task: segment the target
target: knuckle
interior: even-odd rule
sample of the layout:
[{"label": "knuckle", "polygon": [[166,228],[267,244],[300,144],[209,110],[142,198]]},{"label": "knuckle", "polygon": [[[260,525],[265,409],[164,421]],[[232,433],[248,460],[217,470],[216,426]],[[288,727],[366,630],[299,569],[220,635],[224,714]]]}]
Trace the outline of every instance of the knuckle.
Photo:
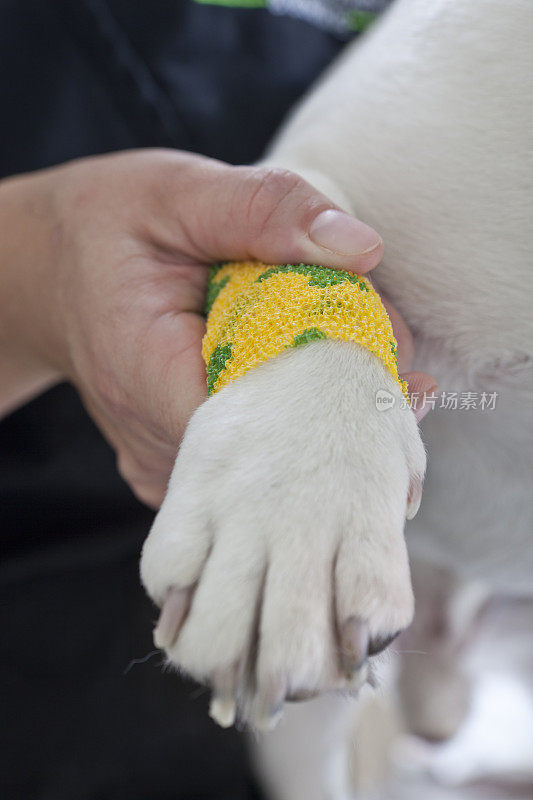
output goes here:
[{"label": "knuckle", "polygon": [[254,169],[254,176],[258,189],[265,191],[274,196],[282,196],[296,187],[300,187],[304,184],[304,180],[297,174],[288,169],[275,167],[259,167]]},{"label": "knuckle", "polygon": [[293,199],[303,194],[307,186],[305,180],[289,170],[280,168],[255,168],[251,175],[248,189],[249,193],[247,204],[246,222],[248,226],[255,234],[260,236],[265,233],[280,207],[289,205]]}]

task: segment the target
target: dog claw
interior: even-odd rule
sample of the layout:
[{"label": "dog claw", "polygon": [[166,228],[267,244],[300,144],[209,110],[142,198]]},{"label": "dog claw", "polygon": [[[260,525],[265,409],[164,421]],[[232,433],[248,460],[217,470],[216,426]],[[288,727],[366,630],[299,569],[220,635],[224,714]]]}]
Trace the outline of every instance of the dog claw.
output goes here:
[{"label": "dog claw", "polygon": [[171,588],[168,593],[162,608],[153,636],[155,646],[160,649],[164,649],[168,648],[173,644],[177,637],[189,608],[190,602],[191,588],[181,589]]},{"label": "dog claw", "polygon": [[223,728],[229,728],[235,723],[236,715],[236,704],[233,697],[214,695],[211,700],[209,711],[209,715],[217,724]]},{"label": "dog claw", "polygon": [[386,649],[397,637],[401,631],[397,631],[389,635],[373,637],[370,642],[368,650],[368,656],[374,656],[380,653]]},{"label": "dog claw", "polygon": [[287,682],[284,678],[271,683],[269,687],[261,693],[256,702],[256,707],[253,716],[253,721],[254,725],[259,731],[266,732],[273,730],[281,717],[283,712],[283,707],[287,692]]},{"label": "dog claw", "polygon": [[235,723],[237,712],[237,707],[236,698],[239,669],[239,665],[235,664],[229,667],[215,670],[211,678],[211,683],[213,687],[213,692],[209,710],[209,714],[213,720],[223,728],[229,728]]}]

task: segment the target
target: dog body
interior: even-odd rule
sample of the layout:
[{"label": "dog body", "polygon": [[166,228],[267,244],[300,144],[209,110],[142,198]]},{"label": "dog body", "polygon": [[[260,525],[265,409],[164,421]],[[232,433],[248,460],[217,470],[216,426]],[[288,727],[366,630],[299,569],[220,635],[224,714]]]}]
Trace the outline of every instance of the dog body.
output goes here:
[{"label": "dog body", "polygon": [[408,542],[418,552],[507,591],[531,592],[533,560],[531,481],[533,473],[533,322],[532,223],[533,149],[530,142],[533,117],[533,52],[528,38],[533,30],[533,12],[528,2],[490,2],[400,0],[363,42],[355,42],[297,110],[271,149],[267,162],[297,171],[380,232],[386,244],[385,258],[371,279],[400,309],[415,337],[415,366],[436,376],[441,392],[497,393],[495,411],[439,409],[442,397],[422,424],[430,458],[421,511],[408,526]]},{"label": "dog body", "polygon": [[[477,408],[437,408],[422,423],[430,460],[421,512],[407,527],[407,541],[413,554],[461,573],[463,580],[483,578],[490,590],[533,594],[532,444],[533,348],[531,241],[532,148],[533,5],[527,0],[415,0],[398,0],[364,39],[353,44],[300,105],[271,147],[264,164],[293,170],[380,232],[387,248],[384,261],[372,275],[373,283],[399,307],[415,337],[416,367],[435,375],[442,393],[475,394]],[[404,520],[416,514],[426,459],[412,411],[402,406],[400,390],[378,359],[358,346],[342,342],[314,342],[267,362],[217,393],[196,412],[188,428],[164,502],[143,551],[142,579],[150,595],[162,606],[172,587],[196,587],[191,607],[180,633],[162,641],[170,660],[215,687],[215,717],[230,724],[237,696],[244,717],[266,728],[277,718],[283,698],[335,688],[356,689],[366,677],[366,668],[338,669],[339,638],[354,619],[364,621],[368,655],[413,619],[413,600],[403,532]],[[282,759],[299,760],[285,739],[272,739],[267,749],[274,754],[286,787],[273,790],[289,800],[347,796],[339,778],[325,790],[325,759],[338,766],[338,751],[318,733],[307,755],[314,793],[281,767]],[[389,392],[395,403],[384,412],[375,403],[378,391]]]}]

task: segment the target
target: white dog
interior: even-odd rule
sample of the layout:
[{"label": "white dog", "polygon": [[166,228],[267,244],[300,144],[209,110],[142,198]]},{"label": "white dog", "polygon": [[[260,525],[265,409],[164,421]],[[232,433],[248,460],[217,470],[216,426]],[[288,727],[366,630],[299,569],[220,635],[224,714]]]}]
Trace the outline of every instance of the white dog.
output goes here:
[{"label": "white dog", "polygon": [[[469,406],[456,411],[437,407],[422,424],[430,462],[421,511],[407,529],[407,543],[415,555],[460,573],[463,580],[483,579],[492,591],[533,594],[532,479],[533,323],[532,217],[533,139],[533,2],[518,0],[398,0],[366,36],[349,47],[294,113],[263,163],[291,169],[381,233],[387,252],[372,281],[399,307],[415,337],[416,367],[436,376],[440,392],[468,393]],[[172,662],[213,687],[212,713],[223,725],[234,722],[236,700],[242,716],[260,728],[272,726],[285,700],[337,688],[356,689],[367,679],[367,659],[413,620],[413,598],[403,523],[418,511],[426,458],[415,417],[402,403],[399,389],[378,359],[354,343],[313,342],[266,363],[220,391],[197,410],[186,432],[165,500],[143,550],[142,581],[155,602],[164,608],[155,637]],[[302,706],[293,717],[302,721],[313,756],[291,750],[292,761],[307,757],[307,777],[293,784],[279,765],[276,792],[289,800],[347,796],[339,774],[327,788],[326,756],[339,768],[340,751],[329,748],[324,735],[342,728],[337,710],[348,701],[337,698]],[[385,412],[374,401],[379,390],[391,391],[396,403]],[[267,759],[287,746],[288,719],[281,749],[275,734],[266,747]],[[312,733],[312,713],[321,721]]]}]

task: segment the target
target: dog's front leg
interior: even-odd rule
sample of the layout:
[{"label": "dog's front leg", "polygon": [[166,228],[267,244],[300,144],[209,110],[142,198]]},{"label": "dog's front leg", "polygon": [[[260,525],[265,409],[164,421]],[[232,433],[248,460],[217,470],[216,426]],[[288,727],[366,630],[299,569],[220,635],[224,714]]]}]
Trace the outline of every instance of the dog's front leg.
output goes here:
[{"label": "dog's front leg", "polygon": [[[223,724],[231,724],[237,713],[258,728],[270,728],[279,716],[285,699],[336,689],[356,691],[367,677],[368,660],[410,623],[413,613],[413,598],[403,530],[405,518],[416,513],[426,458],[413,412],[405,405],[399,385],[376,356],[352,342],[319,341],[299,346],[259,366],[212,396],[195,414],[186,433],[165,500],[143,549],[142,580],[153,600],[164,608],[155,640],[166,651],[169,661],[213,688],[212,714]],[[393,399],[392,407],[382,412],[375,398],[383,390]]]}]

